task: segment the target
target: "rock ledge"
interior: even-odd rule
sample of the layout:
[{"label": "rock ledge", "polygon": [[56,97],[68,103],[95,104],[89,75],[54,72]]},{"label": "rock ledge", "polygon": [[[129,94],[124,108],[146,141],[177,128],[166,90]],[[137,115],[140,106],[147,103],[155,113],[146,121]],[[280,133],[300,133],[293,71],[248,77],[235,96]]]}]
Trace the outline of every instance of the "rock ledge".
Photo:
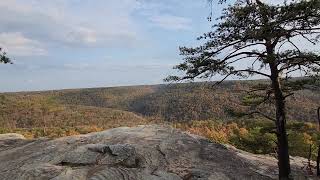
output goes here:
[{"label": "rock ledge", "polygon": [[[0,135],[0,178],[8,180],[42,180],[46,179],[57,180],[66,180],[73,179],[82,180],[86,179],[95,180],[206,180],[233,179],[277,179],[277,173],[276,161],[273,157],[256,155],[241,151],[231,147],[213,143],[204,138],[179,131],[166,126],[151,125],[149,126],[140,126],[132,128],[122,127],[101,132],[84,135],[61,138],[53,140],[48,139],[26,140],[20,136],[16,136]],[[292,161],[295,175],[301,179],[307,179],[302,174],[301,167],[306,160],[302,158],[294,158]]]}]

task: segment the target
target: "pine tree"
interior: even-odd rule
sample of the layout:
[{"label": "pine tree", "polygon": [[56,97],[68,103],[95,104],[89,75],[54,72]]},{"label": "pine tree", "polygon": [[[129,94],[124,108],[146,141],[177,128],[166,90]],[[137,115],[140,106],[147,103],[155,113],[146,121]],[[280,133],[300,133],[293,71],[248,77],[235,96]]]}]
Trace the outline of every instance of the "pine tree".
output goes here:
[{"label": "pine tree", "polygon": [[[209,78],[218,74],[224,77],[218,84],[230,77],[236,76],[241,78],[256,77],[263,77],[269,80],[270,84],[252,90],[252,92],[262,92],[265,96],[260,103],[272,102],[276,110],[274,119],[276,128],[279,175],[279,179],[290,179],[290,166],[288,148],[288,141],[286,129],[286,100],[289,96],[293,95],[294,91],[304,88],[306,84],[313,85],[319,82],[318,77],[320,70],[320,55],[309,48],[307,48],[317,44],[320,38],[320,0],[306,0],[294,1],[277,5],[273,5],[262,2],[258,0],[255,1],[248,0],[244,1],[238,1],[234,4],[227,7],[223,12],[221,17],[217,19],[217,23],[213,26],[213,30],[199,37],[198,40],[205,41],[203,45],[194,48],[182,47],[180,49],[181,55],[184,56],[184,62],[174,68],[186,73],[182,76],[170,76],[165,80],[172,81],[193,80],[199,78]],[[292,79],[296,72],[303,74],[304,78]],[[262,112],[254,112],[266,117]],[[308,42],[311,46],[299,43]]]}]

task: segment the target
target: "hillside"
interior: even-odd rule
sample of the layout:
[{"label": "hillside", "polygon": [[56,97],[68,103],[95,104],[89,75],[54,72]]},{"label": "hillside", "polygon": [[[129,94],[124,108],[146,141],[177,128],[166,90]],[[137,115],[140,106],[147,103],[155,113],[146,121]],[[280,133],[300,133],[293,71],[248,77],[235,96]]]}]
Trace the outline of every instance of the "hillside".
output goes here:
[{"label": "hillside", "polygon": [[64,104],[57,101],[55,93],[39,92],[41,93],[32,93],[2,94],[0,102],[1,109],[0,112],[0,133],[11,132],[19,132],[30,138],[46,136],[53,137],[58,137],[82,133],[86,133],[111,128],[123,126],[133,126],[139,124],[146,124],[148,120],[134,113],[122,110],[92,106],[74,105]]},{"label": "hillside", "polygon": [[[71,125],[77,124],[78,125],[82,124],[81,120],[83,115],[88,116],[94,116],[85,119],[94,119],[101,116],[98,113],[115,110],[121,111],[125,114],[131,112],[141,116],[163,119],[167,121],[184,121],[213,119],[226,120],[233,120],[239,118],[235,112],[239,111],[243,112],[248,109],[247,102],[251,99],[243,92],[249,89],[250,85],[259,83],[256,81],[229,81],[217,87],[213,88],[210,84],[196,83],[173,85],[138,86],[126,87],[103,88],[83,89],[52,91],[20,93],[6,93],[0,94],[0,103],[1,107],[0,114],[2,118],[0,122],[6,127],[28,127],[38,125],[35,121],[41,119],[44,115],[48,116],[46,119],[57,118],[63,121],[68,120]],[[320,90],[303,90],[298,92],[288,100],[288,120],[316,122],[316,115],[315,111],[319,105],[320,99]],[[260,108],[267,113],[272,114],[274,108],[263,106]],[[79,108],[79,112],[74,115],[74,110]],[[74,122],[75,117],[80,122]],[[21,122],[22,118],[26,119]]]},{"label": "hillside", "polygon": [[[82,89],[36,92],[0,93],[0,133],[19,133],[28,138],[48,137],[53,138],[89,133],[122,126],[131,126],[150,124],[169,124],[174,127],[206,137],[215,142],[232,144],[238,148],[252,153],[265,154],[274,153],[276,135],[272,133],[275,129],[273,122],[261,117],[239,116],[240,112],[244,112],[249,109],[248,102],[253,101],[244,91],[253,85],[258,85],[264,81],[229,81],[213,89],[210,83],[195,83],[172,85],[139,86],[104,88]],[[316,122],[316,109],[319,105],[320,99],[320,91],[315,89],[298,91],[295,95],[288,100],[288,115],[289,119],[288,126],[290,153],[296,156],[309,157],[309,148],[312,147],[312,159],[316,158],[319,138]],[[264,105],[259,108],[272,116],[273,110],[272,106]]]}]

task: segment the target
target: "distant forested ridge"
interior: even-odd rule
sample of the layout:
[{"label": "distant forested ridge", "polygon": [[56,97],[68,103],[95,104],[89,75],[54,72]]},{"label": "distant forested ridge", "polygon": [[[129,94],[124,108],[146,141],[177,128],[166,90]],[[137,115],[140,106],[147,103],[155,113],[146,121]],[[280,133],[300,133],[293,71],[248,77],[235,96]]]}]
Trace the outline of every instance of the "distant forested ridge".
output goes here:
[{"label": "distant forested ridge", "polygon": [[[255,100],[245,92],[249,91],[250,84],[257,84],[262,83],[257,81],[229,81],[217,87],[212,87],[212,83],[193,83],[169,85],[140,86],[130,87],[106,88],[75,90],[71,90],[68,92],[61,91],[56,93],[55,97],[57,101],[63,104],[89,106],[111,108],[134,112],[146,116],[154,116],[169,121],[183,121],[212,119],[230,120],[239,118],[239,113],[244,112],[248,107],[249,102]],[[288,119],[300,121],[316,121],[316,110],[319,105],[320,99],[320,89],[315,89],[298,91],[293,97],[289,99],[288,108]],[[260,108],[267,113],[273,113],[273,107],[265,105]]]},{"label": "distant forested ridge", "polygon": [[[71,125],[78,125],[80,121],[87,121],[86,125],[93,119],[103,119],[105,112],[121,112],[127,114],[131,113],[142,118],[145,117],[152,117],[172,122],[197,120],[218,119],[224,121],[239,119],[241,113],[250,108],[247,104],[251,104],[256,99],[250,96],[246,93],[253,84],[258,85],[264,81],[228,81],[217,87],[212,88],[212,83],[192,83],[168,85],[139,86],[125,87],[82,89],[52,91],[17,93],[6,93],[0,94],[0,122],[2,127],[29,127],[37,125],[39,119],[45,116],[50,123],[51,119],[65,120]],[[288,119],[298,121],[307,121],[312,122],[316,121],[316,110],[319,105],[320,99],[320,90],[316,88],[309,90],[302,90],[298,92],[288,100]],[[264,105],[260,107],[265,113],[270,114],[274,111],[272,106]],[[58,121],[53,120],[53,123]]]},{"label": "distant forested ridge", "polygon": [[[216,87],[212,87],[213,83],[192,83],[168,85],[139,86],[125,87],[81,89],[35,92],[5,93],[0,94],[0,133],[7,133],[11,132],[20,133],[28,138],[47,137],[53,138],[99,131],[120,126],[134,126],[144,124],[165,123],[186,131],[206,137],[213,141],[231,144],[241,149],[255,153],[269,154],[274,152],[274,123],[260,117],[242,116],[241,113],[247,110],[259,97],[253,97],[247,93],[252,85],[260,86],[265,81],[228,81]],[[288,100],[289,129],[289,144],[292,149],[289,153],[300,156],[308,157],[309,148],[312,144],[312,159],[316,157],[316,150],[318,139],[316,120],[316,111],[320,101],[320,90],[316,88],[302,90],[298,92]],[[265,105],[259,108],[268,114],[273,113],[272,106]]]}]

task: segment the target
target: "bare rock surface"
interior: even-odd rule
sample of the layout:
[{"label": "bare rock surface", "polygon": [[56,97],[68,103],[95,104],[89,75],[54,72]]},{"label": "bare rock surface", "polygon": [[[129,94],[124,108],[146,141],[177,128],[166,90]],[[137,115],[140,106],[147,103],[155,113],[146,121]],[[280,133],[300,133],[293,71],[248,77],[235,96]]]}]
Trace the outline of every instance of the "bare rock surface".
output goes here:
[{"label": "bare rock surface", "polygon": [[23,135],[14,133],[9,133],[5,134],[0,134],[0,141],[3,140],[8,140],[21,139],[25,139],[25,137]]},{"label": "bare rock surface", "polygon": [[[241,151],[229,146],[213,143],[204,138],[188,134],[171,128],[166,126],[150,125],[151,126],[140,126],[132,128],[122,127],[101,132],[84,135],[61,138],[53,140],[45,139],[27,140],[23,138],[0,138],[0,179],[9,180],[81,180],[89,179],[90,180],[205,180],[240,179],[277,179],[277,173],[276,159],[270,156],[255,155]],[[302,158],[297,158],[292,160],[294,163],[293,168],[296,179],[306,179],[301,168],[306,160]]]}]

